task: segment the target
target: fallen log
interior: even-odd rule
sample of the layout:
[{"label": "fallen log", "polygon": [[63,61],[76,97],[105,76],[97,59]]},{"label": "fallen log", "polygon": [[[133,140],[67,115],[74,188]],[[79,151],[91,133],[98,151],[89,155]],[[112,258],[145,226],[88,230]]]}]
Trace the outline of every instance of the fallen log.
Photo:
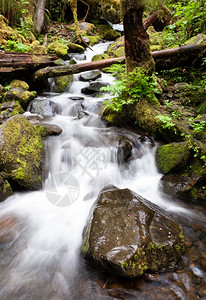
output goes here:
[{"label": "fallen log", "polygon": [[[193,62],[191,59],[192,57],[196,59],[204,54],[206,49],[206,45],[194,44],[175,48],[151,52],[156,64],[157,69],[166,69],[172,66],[177,67],[179,62],[181,64],[188,63],[188,61]],[[70,74],[74,74],[86,71],[98,69],[102,69],[111,65],[115,63],[122,63],[125,61],[125,57],[120,57],[118,58],[113,58],[92,62],[83,63],[75,65],[68,65],[49,67],[42,69],[37,70],[33,75],[33,80],[38,81],[43,79],[55,77],[62,76]]]},{"label": "fallen log", "polygon": [[122,63],[125,61],[125,57],[120,57],[118,58],[113,58],[101,60],[100,61],[90,62],[73,65],[67,65],[52,67],[47,67],[43,69],[40,69],[35,72],[33,76],[34,81],[61,76],[67,75],[70,74],[74,74],[86,71],[98,69],[102,69],[108,67],[113,64],[116,63]]},{"label": "fallen log", "polygon": [[47,66],[53,66],[55,65],[55,61],[57,57],[46,54],[21,53],[11,52],[6,52],[2,51],[4,52],[0,52],[0,77],[4,78],[4,76],[8,77],[7,75],[9,75],[9,77],[15,76],[22,76],[27,73],[33,73],[37,70],[41,68],[43,68]]}]

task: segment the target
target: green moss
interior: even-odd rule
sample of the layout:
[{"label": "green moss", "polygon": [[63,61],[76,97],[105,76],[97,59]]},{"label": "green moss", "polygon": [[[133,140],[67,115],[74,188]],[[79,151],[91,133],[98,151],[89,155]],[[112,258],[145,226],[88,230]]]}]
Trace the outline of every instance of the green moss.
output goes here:
[{"label": "green moss", "polygon": [[99,54],[95,55],[92,57],[92,61],[100,61],[98,60],[108,59],[109,57],[109,55],[105,54],[100,54],[98,55]]},{"label": "green moss", "polygon": [[[0,145],[1,156],[0,157],[0,167],[11,176],[12,179],[17,182],[24,187],[31,188],[36,184],[39,171],[41,171],[41,167],[43,155],[42,148],[43,150],[43,142],[40,134],[28,120],[24,116],[18,115],[6,121],[1,129],[3,133],[4,143]],[[39,186],[39,183],[36,185]]]},{"label": "green moss", "polygon": [[55,90],[55,92],[60,93],[62,93],[71,83],[72,79],[72,75],[66,75],[64,76],[56,77],[55,80],[56,85]]},{"label": "green moss", "polygon": [[29,85],[24,81],[18,80],[14,80],[8,85],[12,88],[16,88],[19,87],[24,89],[25,90],[29,90]]},{"label": "green moss", "polygon": [[87,36],[89,39],[91,47],[92,46],[96,44],[101,41],[101,37],[98,35],[94,35],[96,36]]},{"label": "green moss", "polygon": [[64,43],[57,42],[53,42],[51,43],[47,46],[48,50],[49,53],[54,54],[63,59],[66,59],[68,54],[68,50],[69,48],[68,46],[63,44]]},{"label": "green moss", "polygon": [[189,154],[188,144],[184,142],[182,143],[173,143],[165,145],[159,147],[156,154],[157,162],[158,168],[159,166],[160,171],[166,174],[173,170],[173,171],[177,170],[176,171],[180,170],[185,167],[189,158],[190,152]]},{"label": "green moss", "polygon": [[88,226],[86,230],[86,234],[85,234],[83,243],[81,249],[82,253],[85,254],[88,248],[89,239],[90,233],[92,222],[93,221],[91,221]]}]

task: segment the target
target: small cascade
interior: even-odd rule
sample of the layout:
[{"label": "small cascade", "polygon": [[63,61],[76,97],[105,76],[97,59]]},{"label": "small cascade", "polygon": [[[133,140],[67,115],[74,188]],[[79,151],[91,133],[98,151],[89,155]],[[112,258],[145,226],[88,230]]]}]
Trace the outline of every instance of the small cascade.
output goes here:
[{"label": "small cascade", "polygon": [[[36,299],[40,300],[75,299],[103,299],[91,296],[91,282],[85,269],[80,254],[80,249],[82,241],[82,232],[91,208],[99,193],[107,185],[113,185],[119,188],[128,188],[164,208],[176,211],[187,212],[184,208],[164,200],[158,190],[158,185],[161,175],[158,171],[155,164],[155,155],[156,147],[150,139],[146,137],[142,140],[142,135],[125,128],[107,127],[101,117],[102,104],[105,96],[97,97],[87,96],[80,91],[89,83],[78,80],[80,75],[74,75],[73,81],[67,92],[60,94],[47,93],[45,97],[49,99],[60,107],[59,112],[48,119],[47,123],[55,124],[62,128],[63,132],[60,136],[47,138],[46,145],[48,175],[42,191],[32,192],[16,193],[1,204],[0,217],[3,220],[11,219],[11,226],[5,234],[5,242],[1,249],[0,272],[0,300]],[[93,52],[89,49],[84,53],[88,62],[94,54],[103,53],[110,43],[104,43],[93,47]],[[103,74],[97,81],[112,83],[114,79],[111,75]]]}]

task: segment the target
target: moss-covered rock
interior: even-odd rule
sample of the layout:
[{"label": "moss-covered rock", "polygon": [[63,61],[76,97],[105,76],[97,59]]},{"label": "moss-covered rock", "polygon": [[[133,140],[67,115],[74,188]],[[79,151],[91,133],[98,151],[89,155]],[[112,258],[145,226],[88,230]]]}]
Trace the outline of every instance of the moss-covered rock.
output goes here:
[{"label": "moss-covered rock", "polygon": [[151,51],[155,51],[164,49],[165,45],[164,40],[160,33],[156,31],[155,30],[153,26],[150,26],[147,31],[147,32],[149,35],[150,43],[150,47]]},{"label": "moss-covered rock", "polygon": [[92,61],[97,61],[105,59],[108,59],[109,57],[109,55],[105,53],[103,54],[99,54],[95,55],[92,57]]},{"label": "moss-covered rock", "polygon": [[157,165],[160,171],[164,174],[166,174],[172,171],[175,172],[179,171],[184,168],[186,167],[190,154],[188,147],[188,145],[185,141],[181,143],[172,143],[160,146],[157,150],[156,155],[156,159]]},{"label": "moss-covered rock", "polygon": [[1,173],[0,176],[0,202],[4,201],[6,199],[11,195],[12,195],[13,192],[11,187],[8,181],[1,176]]},{"label": "moss-covered rock", "polygon": [[203,162],[197,158],[192,161],[186,170],[183,170],[177,174],[176,173],[172,174],[165,175],[161,178],[160,185],[160,190],[167,194],[171,195],[171,196],[176,198],[180,198],[189,202],[197,202],[205,204],[206,194],[206,169]]},{"label": "moss-covered rock", "polygon": [[174,267],[184,250],[184,241],[182,227],[169,218],[166,212],[128,189],[119,190],[114,187],[106,187],[100,194],[94,205],[83,234],[82,252],[87,259],[101,266],[108,271],[116,276],[134,277],[142,275],[147,270],[157,272],[170,267]]},{"label": "moss-covered rock", "polygon": [[85,51],[84,47],[80,45],[73,43],[69,42],[68,45],[69,49],[68,52],[71,53],[81,53]]},{"label": "moss-covered rock", "polygon": [[55,92],[60,93],[64,92],[71,84],[72,80],[72,77],[73,79],[72,75],[67,75],[63,76],[57,77],[53,80],[55,80]]},{"label": "moss-covered rock", "polygon": [[25,90],[29,90],[29,86],[25,81],[14,79],[16,80],[14,80],[8,85],[12,88],[21,88]]},{"label": "moss-covered rock", "polygon": [[109,55],[114,57],[118,57],[123,56],[125,55],[124,46],[124,39],[125,38],[122,37],[118,38],[115,42],[111,44],[107,52],[108,52]]},{"label": "moss-covered rock", "polygon": [[36,40],[34,41],[30,44],[32,54],[33,53],[42,54],[46,54],[47,52],[47,48],[45,46],[41,45],[40,46],[40,42]]},{"label": "moss-covered rock", "polygon": [[36,91],[28,91],[22,88],[11,88],[9,91],[4,94],[3,102],[6,102],[15,101],[19,102],[21,106],[25,109],[26,109],[30,101],[34,99],[36,97],[37,93]]},{"label": "moss-covered rock", "polygon": [[[79,22],[79,27],[81,31],[85,31],[86,34],[93,33],[95,28],[95,25],[91,23],[85,22]],[[76,29],[76,28],[75,24],[73,24],[69,26],[69,30],[75,31]]]},{"label": "moss-covered rock", "polygon": [[23,109],[19,103],[20,102],[12,101],[12,102],[8,102],[1,104],[0,105],[0,114],[5,117],[3,118],[5,119],[9,118],[15,115],[24,113],[24,110]]},{"label": "moss-covered rock", "polygon": [[91,36],[87,35],[89,36],[85,36],[88,37],[89,40],[89,44],[92,46],[100,42],[101,41],[101,37],[99,35],[95,35]]},{"label": "moss-covered rock", "polygon": [[63,59],[66,59],[68,55],[68,51],[69,47],[66,45],[57,41],[53,42],[49,44],[48,44],[47,48],[49,53],[54,54]]},{"label": "moss-covered rock", "polygon": [[115,40],[121,36],[121,34],[116,31],[117,30],[111,29],[109,30],[108,31],[104,33],[103,38],[110,41],[114,41]]},{"label": "moss-covered rock", "polygon": [[202,33],[199,34],[195,36],[194,36],[185,42],[186,45],[199,44],[199,45],[201,44],[205,44],[206,42],[206,35]]},{"label": "moss-covered rock", "polygon": [[16,115],[5,122],[0,128],[0,169],[6,173],[9,179],[14,183],[24,189],[33,190],[40,189],[42,186],[42,168],[44,156],[43,146],[43,142],[40,133],[27,119],[27,118],[21,115]]}]

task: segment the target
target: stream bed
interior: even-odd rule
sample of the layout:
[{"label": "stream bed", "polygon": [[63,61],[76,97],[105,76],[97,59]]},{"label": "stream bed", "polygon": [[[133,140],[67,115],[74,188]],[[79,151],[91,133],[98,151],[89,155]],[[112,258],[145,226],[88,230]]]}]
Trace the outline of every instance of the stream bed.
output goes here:
[{"label": "stream bed", "polygon": [[[53,117],[44,117],[43,122],[57,125],[63,130],[61,135],[47,138],[46,145],[46,160],[47,172],[43,190],[35,192],[22,192],[16,193],[1,204],[0,215],[0,300],[43,300],[136,299],[206,299],[206,220],[205,209],[197,205],[181,203],[178,199],[171,199],[159,191],[159,181],[162,175],[158,172],[155,162],[155,153],[158,143],[134,128],[122,127],[108,127],[101,118],[102,103],[109,95],[86,95],[80,91],[90,83],[81,80],[81,74],[73,75],[73,82],[64,93],[60,94],[51,91],[40,96],[36,100],[40,101],[48,99],[57,105],[57,112]],[[92,205],[97,198],[100,191],[107,185],[113,185],[119,188],[128,188],[159,206],[168,211],[174,220],[178,221],[183,227],[186,243],[186,250],[175,269],[158,274],[154,273],[148,273],[138,278],[132,279],[116,278],[86,262],[81,255],[82,233]],[[83,57],[76,57],[77,62],[90,61],[93,55],[103,53],[110,43],[104,43],[93,47],[93,53],[89,48]],[[106,73],[101,72],[101,76],[95,82],[112,84],[114,78]],[[133,145],[130,155],[126,158],[127,144]]]}]

